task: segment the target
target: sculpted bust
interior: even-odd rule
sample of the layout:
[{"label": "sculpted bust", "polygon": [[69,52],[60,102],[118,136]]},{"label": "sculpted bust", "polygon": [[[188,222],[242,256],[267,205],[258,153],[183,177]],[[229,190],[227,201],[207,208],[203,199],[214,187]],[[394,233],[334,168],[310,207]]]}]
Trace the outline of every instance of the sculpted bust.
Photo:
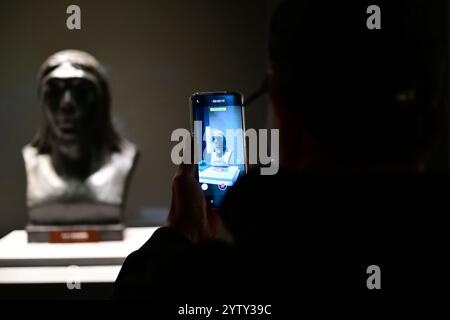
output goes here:
[{"label": "sculpted bust", "polygon": [[38,76],[39,85],[38,90],[39,101],[43,112],[43,122],[32,142],[23,148],[23,157],[25,162],[27,182],[27,203],[31,226],[58,226],[120,224],[129,179],[137,157],[137,149],[133,144],[117,134],[111,122],[110,109],[110,94],[107,79],[99,62],[92,56],[85,52],[73,50],[65,50],[52,55],[43,63]]},{"label": "sculpted bust", "polygon": [[215,129],[217,130],[213,130],[212,137],[212,143],[211,166],[216,167],[228,167],[232,153],[231,149],[227,148],[226,138],[222,131]]}]

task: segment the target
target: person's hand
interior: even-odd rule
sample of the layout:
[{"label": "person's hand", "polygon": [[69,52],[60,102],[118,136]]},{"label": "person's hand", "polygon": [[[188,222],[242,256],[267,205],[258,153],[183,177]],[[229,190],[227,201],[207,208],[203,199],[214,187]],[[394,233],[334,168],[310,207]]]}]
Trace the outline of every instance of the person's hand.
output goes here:
[{"label": "person's hand", "polygon": [[169,214],[167,221],[167,225],[173,228],[184,235],[192,241],[196,242],[207,241],[212,239],[216,236],[220,226],[220,216],[217,209],[207,209],[206,200],[195,175],[195,164],[181,164],[178,168],[172,181],[172,199]]}]

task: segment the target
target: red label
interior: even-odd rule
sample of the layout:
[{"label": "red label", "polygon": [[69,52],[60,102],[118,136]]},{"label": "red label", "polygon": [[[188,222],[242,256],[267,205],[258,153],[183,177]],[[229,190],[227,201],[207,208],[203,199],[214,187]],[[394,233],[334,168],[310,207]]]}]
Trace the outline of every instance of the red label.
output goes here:
[{"label": "red label", "polygon": [[49,231],[49,243],[64,243],[85,242],[99,242],[99,230],[72,230],[70,231]]}]

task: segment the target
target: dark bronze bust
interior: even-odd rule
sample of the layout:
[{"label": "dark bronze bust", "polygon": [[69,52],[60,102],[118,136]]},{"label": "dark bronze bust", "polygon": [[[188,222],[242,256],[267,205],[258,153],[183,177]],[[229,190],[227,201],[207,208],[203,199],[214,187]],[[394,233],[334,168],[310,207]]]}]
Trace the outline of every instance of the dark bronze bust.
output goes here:
[{"label": "dark bronze bust", "polygon": [[107,79],[99,62],[92,56],[85,52],[73,50],[65,50],[52,55],[43,63],[38,76],[39,85],[38,94],[43,113],[43,123],[31,143],[23,148],[23,153],[27,177],[27,203],[29,211],[29,224],[27,228],[30,241],[48,241],[48,232],[55,230],[68,230],[70,239],[70,230],[93,230],[100,233],[99,240],[118,240],[122,232],[122,211],[126,195],[128,181],[137,158],[137,151],[134,145],[117,134],[111,122],[110,109],[110,94]]}]

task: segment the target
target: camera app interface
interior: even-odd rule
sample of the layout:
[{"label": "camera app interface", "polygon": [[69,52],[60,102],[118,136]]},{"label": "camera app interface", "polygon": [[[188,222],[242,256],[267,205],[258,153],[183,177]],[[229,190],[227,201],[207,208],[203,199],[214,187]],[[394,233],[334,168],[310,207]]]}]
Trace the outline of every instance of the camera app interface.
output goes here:
[{"label": "camera app interface", "polygon": [[198,169],[199,181],[204,192],[209,205],[218,206],[222,203],[226,190],[236,182],[245,172],[244,139],[243,124],[242,103],[239,95],[207,95],[198,98],[194,98],[194,126],[196,142],[201,154],[199,158]]}]

